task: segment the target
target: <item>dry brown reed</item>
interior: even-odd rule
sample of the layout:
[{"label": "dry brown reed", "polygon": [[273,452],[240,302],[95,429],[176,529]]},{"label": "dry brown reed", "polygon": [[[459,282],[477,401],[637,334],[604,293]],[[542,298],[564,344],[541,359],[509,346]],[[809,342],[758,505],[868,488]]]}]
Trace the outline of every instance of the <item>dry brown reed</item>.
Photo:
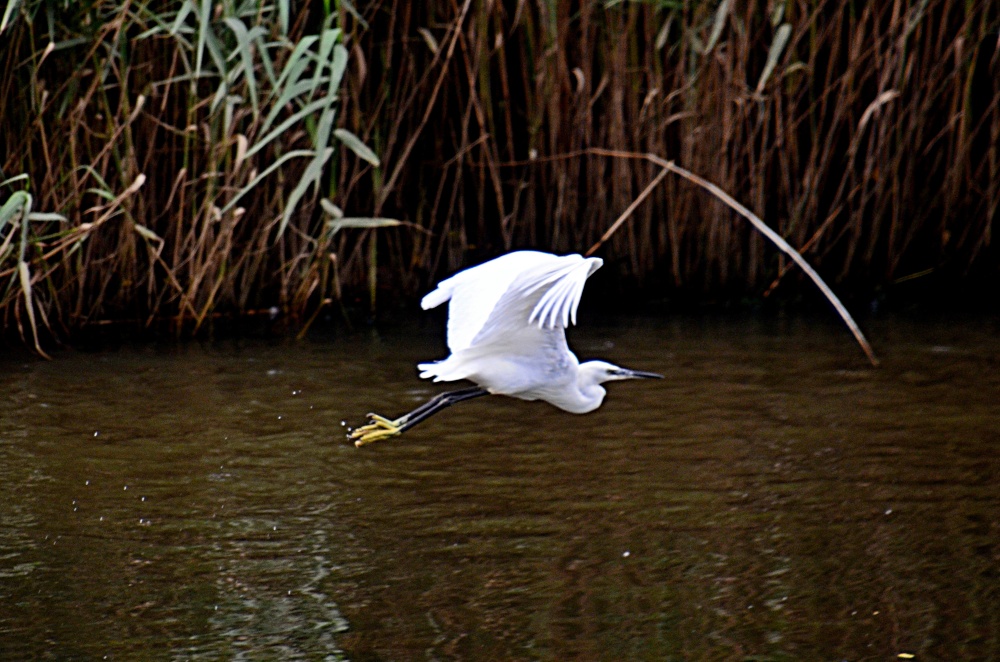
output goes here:
[{"label": "dry brown reed", "polygon": [[[988,0],[912,0],[908,2],[502,2],[417,4],[386,0],[365,7],[366,26],[354,23],[351,31],[365,64],[349,76],[351,112],[377,144],[377,152],[400,173],[373,197],[380,212],[412,218],[431,233],[385,235],[393,275],[415,291],[429,278],[519,245],[577,252],[593,243],[658,174],[655,166],[593,158],[536,160],[592,147],[657,154],[713,181],[765,219],[832,279],[863,293],[928,269],[960,276],[978,268],[998,277],[990,242],[1000,200],[1000,8]],[[668,291],[756,293],[785,271],[785,261],[722,205],[680,181],[666,181],[606,248],[622,275]],[[354,196],[370,195],[345,181],[344,189]]]},{"label": "dry brown reed", "polygon": [[331,242],[342,227],[381,227],[399,223],[391,219],[346,217],[330,199],[337,195],[327,167],[338,147],[369,167],[380,161],[353,133],[336,125],[340,89],[349,57],[334,15],[312,17],[306,8],[296,15],[288,3],[95,2],[82,5],[66,1],[62,13],[45,13],[52,3],[26,2],[18,8],[18,21],[6,26],[8,45],[0,57],[6,76],[0,84],[8,102],[0,108],[0,135],[6,147],[2,172],[18,175],[5,182],[0,278],[11,277],[0,301],[6,323],[37,343],[40,330],[58,338],[88,325],[125,319],[147,328],[164,321],[181,334],[199,330],[220,311],[241,314],[272,305],[298,317],[337,283]]},{"label": "dry brown reed", "polygon": [[[81,3],[7,0],[15,9],[0,30],[0,146],[0,204],[10,204],[0,231],[0,306],[7,328],[64,337],[88,325],[126,318],[151,327],[165,320],[180,334],[197,330],[219,313],[241,314],[274,306],[302,321],[347,290],[374,302],[378,286],[414,294],[441,274],[509,249],[528,246],[579,252],[595,243],[660,173],[656,164],[592,157],[545,159],[594,147],[660,155],[714,182],[772,225],[830,279],[862,292],[922,273],[985,274],[999,281],[992,238],[1000,201],[1000,8],[990,0],[802,1],[489,2],[239,3],[146,1]],[[657,291],[725,294],[759,293],[785,275],[787,263],[724,205],[668,177],[603,248],[618,277]],[[376,230],[397,223],[384,217],[407,219],[410,228]],[[307,63],[289,78],[297,54]],[[341,208],[363,217],[342,219]]]}]

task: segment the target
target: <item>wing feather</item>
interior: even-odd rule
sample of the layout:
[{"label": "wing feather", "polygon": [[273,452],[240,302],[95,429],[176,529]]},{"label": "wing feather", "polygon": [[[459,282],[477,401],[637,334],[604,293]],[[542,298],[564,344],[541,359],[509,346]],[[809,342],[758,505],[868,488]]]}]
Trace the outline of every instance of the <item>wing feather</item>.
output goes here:
[{"label": "wing feather", "polygon": [[[430,309],[450,300],[447,338],[448,346],[453,353],[476,346],[498,342],[538,342],[537,331],[564,329],[576,320],[576,313],[587,278],[603,264],[602,260],[574,255],[558,256],[536,251],[517,251],[465,270],[440,283],[436,289],[424,297],[421,303],[424,309]],[[529,327],[537,327],[533,333]]]},{"label": "wing feather", "polygon": [[447,343],[452,353],[468,348],[487,323],[501,298],[513,287],[520,276],[550,262],[555,256],[535,251],[519,251],[504,255],[495,259],[462,271],[439,283],[438,287],[423,298],[421,305],[426,310],[450,301],[447,331]]},{"label": "wing feather", "polygon": [[534,336],[530,329],[563,331],[576,314],[585,281],[603,262],[597,258],[584,258],[579,255],[556,256],[548,255],[546,260],[520,274],[497,303],[483,327],[473,340],[473,345],[484,345],[520,337],[527,342],[529,336]]},{"label": "wing feather", "polygon": [[443,282],[422,301],[426,309],[449,300],[448,343],[453,354],[441,361],[419,364],[421,377],[442,381],[471,379],[493,392],[504,393],[528,392],[539,387],[537,372],[521,370],[515,366],[526,365],[544,367],[545,379],[557,378],[565,373],[573,356],[566,343],[565,328],[574,320],[587,277],[602,265],[602,260],[578,255],[558,256],[529,250],[509,254],[462,272]]}]

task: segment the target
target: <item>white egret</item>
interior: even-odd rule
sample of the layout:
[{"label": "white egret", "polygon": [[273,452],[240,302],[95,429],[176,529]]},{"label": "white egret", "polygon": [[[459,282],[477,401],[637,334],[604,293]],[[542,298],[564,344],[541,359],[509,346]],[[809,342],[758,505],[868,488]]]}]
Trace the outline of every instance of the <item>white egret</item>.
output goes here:
[{"label": "white egret", "polygon": [[506,395],[525,400],[542,400],[571,413],[582,414],[599,408],[607,391],[600,385],[609,381],[639,378],[663,378],[658,374],[625,369],[603,361],[579,362],[566,343],[565,328],[576,321],[576,313],[586,279],[604,263],[601,259],[572,255],[560,256],[534,251],[517,251],[460,272],[441,283],[420,302],[428,310],[450,300],[446,340],[451,353],[445,360],[419,364],[420,377],[441,381],[470,380],[478,386],[440,394],[414,410],[394,420],[370,413],[368,424],[351,431],[348,436],[357,446],[398,435],[439,411],[458,402],[488,394]]}]

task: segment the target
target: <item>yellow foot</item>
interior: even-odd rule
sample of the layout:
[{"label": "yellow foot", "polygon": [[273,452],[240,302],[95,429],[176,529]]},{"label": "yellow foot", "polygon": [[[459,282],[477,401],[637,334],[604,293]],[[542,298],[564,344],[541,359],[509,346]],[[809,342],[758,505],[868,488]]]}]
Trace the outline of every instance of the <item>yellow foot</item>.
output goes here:
[{"label": "yellow foot", "polygon": [[355,445],[359,447],[380,440],[396,436],[402,433],[400,426],[405,422],[405,418],[401,418],[396,420],[391,420],[376,414],[368,413],[370,423],[353,430],[348,433],[348,439],[354,441]]}]

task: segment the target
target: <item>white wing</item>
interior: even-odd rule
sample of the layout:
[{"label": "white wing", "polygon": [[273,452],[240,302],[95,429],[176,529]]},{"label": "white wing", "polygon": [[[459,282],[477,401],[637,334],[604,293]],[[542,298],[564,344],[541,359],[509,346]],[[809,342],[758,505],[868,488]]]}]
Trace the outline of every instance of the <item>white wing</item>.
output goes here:
[{"label": "white wing", "polygon": [[[438,288],[423,298],[422,305],[426,310],[449,300],[448,345],[453,353],[472,347],[498,342],[508,344],[520,335],[523,341],[539,341],[538,330],[563,329],[575,321],[576,313],[586,279],[603,264],[602,260],[575,255],[559,256],[533,251],[517,251],[461,272],[439,284]],[[534,332],[523,333],[533,327],[538,327]]]},{"label": "white wing", "polygon": [[523,251],[508,254],[460,272],[440,283],[436,289],[425,296],[420,304],[425,310],[450,300],[447,334],[447,344],[453,353],[469,347],[477,333],[481,330],[497,303],[520,273],[552,257],[539,252]]},{"label": "white wing", "polygon": [[546,261],[526,270],[517,276],[497,303],[483,327],[473,340],[472,345],[477,346],[498,343],[509,345],[524,343],[529,346],[522,347],[525,354],[531,351],[530,345],[541,342],[545,332],[556,331],[560,337],[559,343],[565,345],[563,330],[576,320],[576,313],[586,280],[602,263],[601,259],[571,255],[559,257],[548,255]]}]

